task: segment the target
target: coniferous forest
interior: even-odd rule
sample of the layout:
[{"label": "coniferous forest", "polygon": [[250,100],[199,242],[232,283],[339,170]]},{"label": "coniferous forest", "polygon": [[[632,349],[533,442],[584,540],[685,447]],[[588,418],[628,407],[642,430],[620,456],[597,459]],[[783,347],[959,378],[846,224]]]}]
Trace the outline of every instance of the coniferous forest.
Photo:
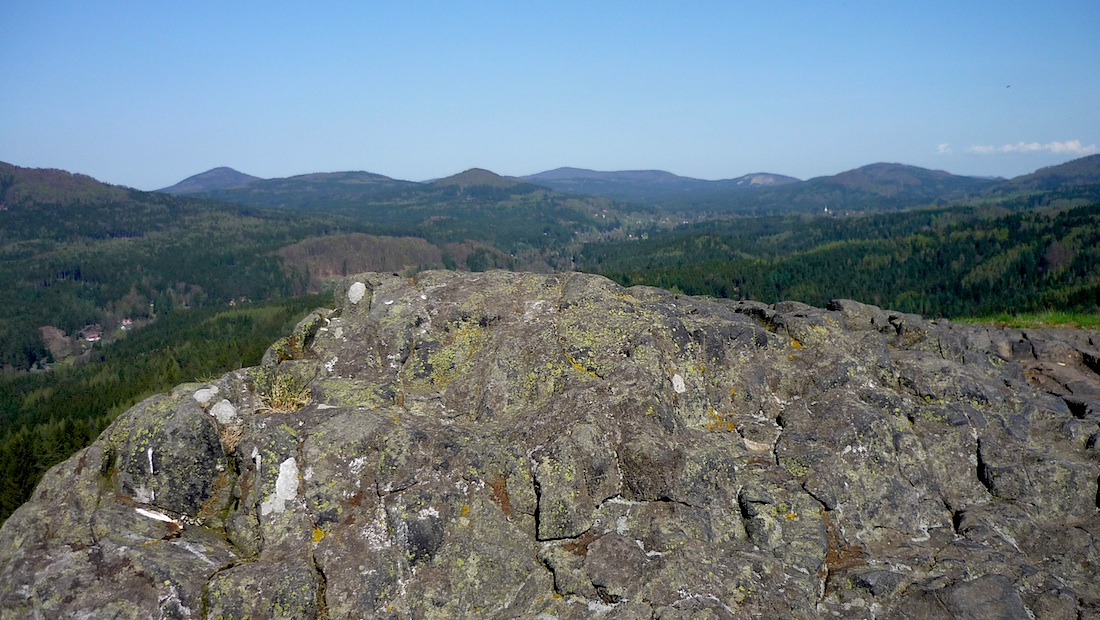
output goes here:
[{"label": "coniferous forest", "polygon": [[578,261],[578,269],[601,273],[625,285],[644,284],[678,290],[687,294],[766,301],[795,300],[823,307],[830,299],[849,298],[904,312],[952,318],[1003,313],[1034,312],[1053,309],[1094,313],[1100,301],[1100,201],[1073,206],[1069,203],[1024,209],[941,208],[843,218],[792,216],[719,221],[685,226],[630,243],[595,243],[587,245]]}]

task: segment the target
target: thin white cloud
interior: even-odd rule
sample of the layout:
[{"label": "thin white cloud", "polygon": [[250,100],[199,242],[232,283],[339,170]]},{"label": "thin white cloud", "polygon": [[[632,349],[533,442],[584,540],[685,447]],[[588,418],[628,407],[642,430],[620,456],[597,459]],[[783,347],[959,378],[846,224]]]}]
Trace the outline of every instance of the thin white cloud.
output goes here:
[{"label": "thin white cloud", "polygon": [[967,152],[981,155],[1021,153],[1044,152],[1059,154],[1072,154],[1085,155],[1100,152],[1096,144],[1082,145],[1079,140],[1071,140],[1063,142],[1054,141],[1043,144],[1037,142],[1009,144],[1000,146],[982,145],[975,145],[968,148]]},{"label": "thin white cloud", "polygon": [[950,144],[946,143],[938,144],[937,151],[937,155],[949,155],[953,153],[953,149],[951,148]]}]

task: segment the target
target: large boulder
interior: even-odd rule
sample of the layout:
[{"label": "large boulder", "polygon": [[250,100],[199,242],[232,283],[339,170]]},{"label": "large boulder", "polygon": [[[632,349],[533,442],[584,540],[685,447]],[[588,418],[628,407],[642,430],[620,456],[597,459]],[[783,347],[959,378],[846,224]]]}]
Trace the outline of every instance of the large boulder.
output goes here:
[{"label": "large boulder", "polygon": [[839,299],[823,310],[792,302],[772,305],[688,297],[642,286],[628,289],[593,275],[424,272],[412,278],[370,273],[348,278],[338,289],[336,310],[317,310],[266,354],[263,365],[149,399],[122,415],[94,444],[47,473],[34,496],[0,528],[0,617],[299,618],[743,618],[1055,618],[1100,616],[1100,336],[1097,332],[1005,330],[932,321]]}]

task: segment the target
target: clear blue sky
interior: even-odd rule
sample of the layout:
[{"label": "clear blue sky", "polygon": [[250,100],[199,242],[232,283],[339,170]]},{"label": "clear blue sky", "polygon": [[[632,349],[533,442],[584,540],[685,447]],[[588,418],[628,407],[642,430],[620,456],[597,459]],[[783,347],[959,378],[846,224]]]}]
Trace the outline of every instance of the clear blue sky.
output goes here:
[{"label": "clear blue sky", "polygon": [[1096,152],[1100,146],[1100,0],[1045,2],[475,2],[69,2],[0,0],[0,160],[21,166],[61,168],[140,189],[156,189],[222,164],[263,178],[339,170],[365,170],[412,181],[445,176],[476,166],[515,176],[568,165],[601,170],[660,169],[698,178],[730,178],[761,170],[810,179],[881,161],[894,161],[961,174],[1013,176]]}]

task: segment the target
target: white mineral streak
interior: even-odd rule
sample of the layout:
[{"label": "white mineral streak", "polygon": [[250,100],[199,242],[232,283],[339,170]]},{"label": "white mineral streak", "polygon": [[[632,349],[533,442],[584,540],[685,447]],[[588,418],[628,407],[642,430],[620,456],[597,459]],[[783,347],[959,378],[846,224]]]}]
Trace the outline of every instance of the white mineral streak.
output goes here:
[{"label": "white mineral streak", "polygon": [[625,499],[620,495],[616,495],[612,497],[605,500],[604,503],[616,504],[630,506],[640,506],[645,504],[646,502],[637,501]]},{"label": "white mineral streak", "polygon": [[201,405],[205,405],[217,395],[220,390],[217,386],[206,387],[195,392],[193,396],[196,401]]},{"label": "white mineral streak", "polygon": [[165,522],[174,522],[174,519],[162,513],[142,508],[135,508],[136,512],[141,515],[150,518]]},{"label": "white mineral streak", "polygon": [[174,546],[185,550],[211,567],[219,566],[219,564],[205,554],[203,547],[190,541],[181,539],[176,539],[169,543]]},{"label": "white mineral streak", "polygon": [[350,303],[355,304],[359,303],[365,295],[366,291],[366,285],[362,282],[355,282],[349,287],[347,295]]},{"label": "white mineral streak", "polygon": [[612,610],[613,610],[618,603],[610,604],[600,601],[590,600],[587,605],[589,612],[596,614],[603,614]]},{"label": "white mineral streak", "polygon": [[746,448],[752,451],[761,452],[771,451],[773,449],[773,445],[767,443],[759,442],[743,437],[742,440]]},{"label": "white mineral streak", "polygon": [[1020,550],[1015,539],[996,524],[990,523],[991,528],[1004,540],[1008,542],[1015,549],[1019,552]]},{"label": "white mineral streak", "polygon": [[686,392],[686,387],[683,378],[678,374],[674,374],[671,379],[674,391],[678,394]]},{"label": "white mineral streak", "polygon": [[153,448],[149,447],[146,452],[147,456],[149,472],[150,476],[154,474],[153,457]]},{"label": "white mineral streak", "polygon": [[278,476],[275,485],[274,492],[262,503],[260,508],[261,516],[284,511],[286,502],[296,499],[299,482],[298,478],[299,472],[295,457],[290,457],[280,464]]},{"label": "white mineral streak", "polygon": [[235,407],[227,399],[223,399],[212,407],[209,414],[214,417],[219,423],[224,425],[234,423],[240,421]]}]

